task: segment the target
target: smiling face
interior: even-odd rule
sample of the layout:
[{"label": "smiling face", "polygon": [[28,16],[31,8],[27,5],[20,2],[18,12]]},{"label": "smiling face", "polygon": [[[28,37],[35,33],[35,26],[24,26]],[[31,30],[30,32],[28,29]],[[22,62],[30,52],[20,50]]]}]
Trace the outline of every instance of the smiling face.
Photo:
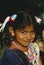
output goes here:
[{"label": "smiling face", "polygon": [[28,26],[27,26],[23,29],[19,29],[15,31],[16,43],[21,45],[22,46],[26,47],[34,40],[35,36],[34,30],[32,25]]}]

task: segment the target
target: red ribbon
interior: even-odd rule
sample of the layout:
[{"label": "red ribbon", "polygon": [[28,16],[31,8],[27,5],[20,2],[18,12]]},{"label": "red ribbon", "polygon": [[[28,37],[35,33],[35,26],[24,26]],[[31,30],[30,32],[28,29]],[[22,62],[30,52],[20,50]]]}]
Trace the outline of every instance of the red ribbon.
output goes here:
[{"label": "red ribbon", "polygon": [[10,16],[9,22],[12,23],[13,21],[11,17]]},{"label": "red ribbon", "polygon": [[32,11],[29,9],[27,9],[26,12],[30,13]]}]

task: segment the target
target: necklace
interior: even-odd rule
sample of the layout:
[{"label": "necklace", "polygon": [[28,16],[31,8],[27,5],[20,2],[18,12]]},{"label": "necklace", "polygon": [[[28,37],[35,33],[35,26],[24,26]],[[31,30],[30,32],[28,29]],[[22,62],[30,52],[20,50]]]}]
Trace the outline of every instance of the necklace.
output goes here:
[{"label": "necklace", "polygon": [[24,52],[28,50],[28,48],[26,47],[21,46],[16,43],[15,41],[11,41],[11,47],[13,44],[14,48],[15,48],[20,50]]},{"label": "necklace", "polygon": [[20,50],[20,46],[19,48],[16,43],[14,42],[16,41],[11,41],[11,44],[15,46],[13,47]]}]

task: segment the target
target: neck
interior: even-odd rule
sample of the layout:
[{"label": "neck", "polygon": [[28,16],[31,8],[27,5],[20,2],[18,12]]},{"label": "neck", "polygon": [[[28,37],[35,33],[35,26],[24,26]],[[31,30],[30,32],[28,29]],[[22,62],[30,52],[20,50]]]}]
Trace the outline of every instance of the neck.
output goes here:
[{"label": "neck", "polygon": [[28,51],[28,47],[24,47],[17,43],[13,41],[12,42],[10,47],[12,48],[16,48],[24,52]]}]

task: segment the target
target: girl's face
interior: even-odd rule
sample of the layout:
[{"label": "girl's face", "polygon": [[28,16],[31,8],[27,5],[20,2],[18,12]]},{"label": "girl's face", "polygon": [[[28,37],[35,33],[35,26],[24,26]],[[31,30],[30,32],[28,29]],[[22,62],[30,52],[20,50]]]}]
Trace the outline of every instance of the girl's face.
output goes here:
[{"label": "girl's face", "polygon": [[24,29],[20,29],[19,31],[19,29],[14,32],[16,39],[16,43],[21,45],[22,46],[26,47],[34,40],[35,36],[34,30],[32,25],[28,26],[27,25]]}]

